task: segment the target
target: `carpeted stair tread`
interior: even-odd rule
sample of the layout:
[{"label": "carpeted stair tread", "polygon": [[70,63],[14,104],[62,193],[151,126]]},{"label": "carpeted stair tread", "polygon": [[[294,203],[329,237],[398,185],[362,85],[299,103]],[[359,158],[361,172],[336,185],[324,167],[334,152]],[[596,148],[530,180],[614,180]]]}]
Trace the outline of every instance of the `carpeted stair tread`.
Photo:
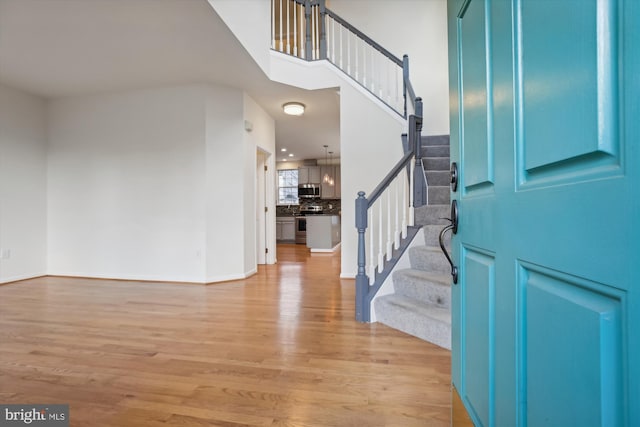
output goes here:
[{"label": "carpeted stair tread", "polygon": [[446,171],[450,169],[450,162],[449,157],[423,157],[422,160],[423,168],[426,170],[444,170]]},{"label": "carpeted stair tread", "polygon": [[440,145],[450,145],[450,135],[421,135],[421,146]]},{"label": "carpeted stair tread", "polygon": [[450,218],[450,205],[446,204],[439,205],[435,204],[433,205],[427,205],[419,207],[414,210],[415,225],[448,225],[450,222],[446,219],[441,218]]},{"label": "carpeted stair tread", "polygon": [[444,171],[437,170],[439,171],[426,171],[427,182],[429,186],[450,186],[450,173],[448,170]]},{"label": "carpeted stair tread", "polygon": [[428,185],[428,203],[432,205],[435,204],[448,204],[450,201],[450,186],[436,186]]},{"label": "carpeted stair tread", "polygon": [[431,145],[427,146],[421,146],[421,157],[444,157],[448,158],[450,155],[450,145]]},{"label": "carpeted stair tread", "polygon": [[444,308],[450,308],[451,304],[451,276],[409,268],[396,271],[393,274],[393,281],[395,294],[404,296],[417,301],[438,306]]},{"label": "carpeted stair tread", "polygon": [[411,267],[415,269],[441,274],[446,274],[450,273],[451,269],[450,265],[439,247],[429,246],[416,246],[409,249],[409,254]]},{"label": "carpeted stair tread", "polygon": [[[439,235],[441,231],[446,225],[424,225],[423,230],[424,238],[426,246],[439,247]],[[444,241],[445,247],[450,248],[451,246],[451,232],[447,232],[444,236]]]},{"label": "carpeted stair tread", "polygon": [[391,327],[448,349],[451,349],[451,318],[449,310],[430,304],[421,303],[401,295],[391,294],[376,299],[375,304],[378,321]]}]

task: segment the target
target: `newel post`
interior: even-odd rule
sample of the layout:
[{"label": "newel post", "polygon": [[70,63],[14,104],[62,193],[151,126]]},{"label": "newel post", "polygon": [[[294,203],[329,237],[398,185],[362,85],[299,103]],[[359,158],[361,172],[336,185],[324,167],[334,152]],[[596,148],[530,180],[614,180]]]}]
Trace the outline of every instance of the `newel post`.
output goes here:
[{"label": "newel post", "polygon": [[415,103],[415,114],[410,117],[410,127],[409,131],[413,136],[413,146],[415,162],[414,173],[414,190],[413,206],[418,207],[426,205],[428,201],[427,196],[427,190],[424,180],[422,161],[422,155],[421,134],[423,119],[423,103],[422,98],[417,97]]},{"label": "newel post", "polygon": [[358,271],[356,277],[356,320],[360,322],[366,322],[370,321],[370,308],[368,300],[369,284],[369,279],[366,273],[366,254],[365,233],[368,226],[367,219],[368,202],[363,191],[358,192],[358,197],[355,202],[355,221],[358,234],[358,256],[357,260],[358,266]]},{"label": "newel post", "polygon": [[319,25],[319,59],[327,59],[327,51],[326,28],[326,7],[325,0],[320,0],[319,4],[320,10],[318,27]]}]

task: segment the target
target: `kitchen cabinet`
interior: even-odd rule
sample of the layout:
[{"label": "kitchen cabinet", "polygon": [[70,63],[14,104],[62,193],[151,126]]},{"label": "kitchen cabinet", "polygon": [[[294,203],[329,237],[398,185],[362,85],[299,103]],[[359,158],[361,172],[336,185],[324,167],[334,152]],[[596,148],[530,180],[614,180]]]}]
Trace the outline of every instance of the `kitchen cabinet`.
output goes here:
[{"label": "kitchen cabinet", "polygon": [[340,169],[340,165],[331,165],[327,166],[321,166],[321,178],[323,179],[327,172],[334,180],[334,185],[330,185],[322,181],[321,184],[321,199],[337,199],[341,198],[341,192]]},{"label": "kitchen cabinet", "polygon": [[303,166],[298,168],[298,184],[320,184],[321,180],[321,174],[319,166]]},{"label": "kitchen cabinet", "polygon": [[[322,178],[321,187],[321,199],[335,199],[335,166],[329,165],[324,165],[326,166],[321,166],[320,170],[321,180]],[[324,177],[327,175],[334,179],[334,185],[330,185],[329,183],[324,182]]]},{"label": "kitchen cabinet", "polygon": [[295,218],[291,216],[292,217],[276,217],[276,240],[283,242],[295,242]]}]

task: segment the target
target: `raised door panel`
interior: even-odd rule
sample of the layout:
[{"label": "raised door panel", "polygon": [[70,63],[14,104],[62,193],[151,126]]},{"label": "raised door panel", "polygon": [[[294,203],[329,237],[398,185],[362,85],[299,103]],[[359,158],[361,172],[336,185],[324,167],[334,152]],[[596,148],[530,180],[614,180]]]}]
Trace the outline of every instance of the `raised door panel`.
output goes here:
[{"label": "raised door panel", "polygon": [[[556,2],[527,1],[519,3],[516,9],[520,30],[515,36],[516,116],[518,121],[517,150],[519,185],[524,189],[532,186],[581,181],[619,173],[621,146],[617,111],[619,107],[618,68],[620,47],[618,41],[618,2],[614,0],[588,1],[579,0],[565,0]],[[544,22],[544,31],[539,30],[540,22]]]},{"label": "raised door panel", "polygon": [[480,1],[474,1],[469,3],[461,10],[458,25],[458,42],[460,46],[458,60],[462,66],[460,76],[461,116],[462,157],[474,160],[467,162],[463,162],[463,171],[465,193],[489,188],[493,181],[493,142],[491,76],[491,64],[486,60],[489,53],[487,28],[489,24],[487,17],[487,4]]}]

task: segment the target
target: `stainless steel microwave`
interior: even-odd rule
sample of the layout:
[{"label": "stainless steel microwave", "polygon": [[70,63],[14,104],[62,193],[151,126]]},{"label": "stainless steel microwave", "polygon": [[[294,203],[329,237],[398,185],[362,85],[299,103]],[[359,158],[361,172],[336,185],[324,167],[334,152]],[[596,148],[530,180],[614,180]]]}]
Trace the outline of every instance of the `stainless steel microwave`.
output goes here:
[{"label": "stainless steel microwave", "polygon": [[320,186],[316,184],[299,184],[298,189],[298,199],[320,198]]}]

